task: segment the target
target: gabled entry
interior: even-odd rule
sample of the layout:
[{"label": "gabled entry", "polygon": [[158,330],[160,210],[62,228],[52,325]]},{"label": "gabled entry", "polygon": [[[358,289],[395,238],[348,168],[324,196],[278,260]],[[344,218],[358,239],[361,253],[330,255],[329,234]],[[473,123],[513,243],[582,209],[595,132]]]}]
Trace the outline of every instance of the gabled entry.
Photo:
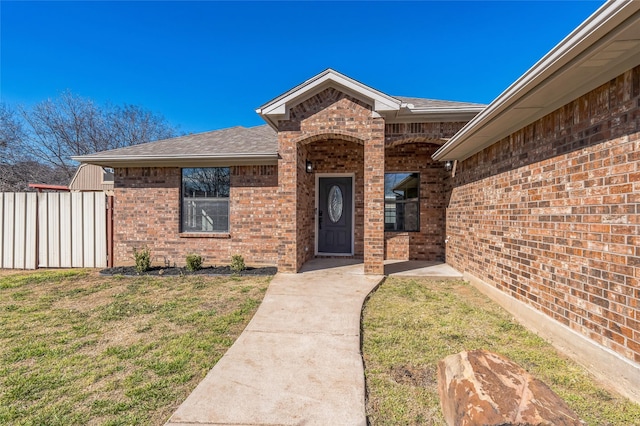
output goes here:
[{"label": "gabled entry", "polygon": [[353,197],[353,175],[318,175],[316,202],[316,254],[323,255],[353,255],[354,230],[353,223],[354,214]]}]

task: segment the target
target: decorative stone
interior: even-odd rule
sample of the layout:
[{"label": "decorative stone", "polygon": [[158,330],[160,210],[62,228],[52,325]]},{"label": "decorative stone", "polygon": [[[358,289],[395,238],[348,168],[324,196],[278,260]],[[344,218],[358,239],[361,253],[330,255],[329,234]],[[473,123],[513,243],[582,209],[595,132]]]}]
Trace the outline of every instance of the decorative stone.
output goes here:
[{"label": "decorative stone", "polygon": [[515,363],[497,354],[482,350],[473,350],[449,356],[438,363],[438,386],[444,418],[450,426],[477,425],[519,425],[583,425],[578,416],[568,407],[566,403],[545,384],[531,375]]}]

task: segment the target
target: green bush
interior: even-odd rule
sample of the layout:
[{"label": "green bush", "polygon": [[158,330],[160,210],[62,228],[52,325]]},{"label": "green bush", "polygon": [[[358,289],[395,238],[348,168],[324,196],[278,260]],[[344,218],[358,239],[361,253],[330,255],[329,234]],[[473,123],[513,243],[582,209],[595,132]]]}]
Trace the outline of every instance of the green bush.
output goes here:
[{"label": "green bush", "polygon": [[188,271],[193,272],[201,269],[202,268],[203,260],[202,256],[201,256],[197,254],[191,254],[186,256],[186,267]]},{"label": "green bush", "polygon": [[246,269],[246,267],[243,256],[238,254],[232,256],[230,268],[235,272],[237,273],[241,272]]},{"label": "green bush", "polygon": [[146,272],[151,266],[151,255],[150,251],[148,247],[144,247],[138,251],[135,247],[133,250],[135,259],[136,271],[140,274]]}]

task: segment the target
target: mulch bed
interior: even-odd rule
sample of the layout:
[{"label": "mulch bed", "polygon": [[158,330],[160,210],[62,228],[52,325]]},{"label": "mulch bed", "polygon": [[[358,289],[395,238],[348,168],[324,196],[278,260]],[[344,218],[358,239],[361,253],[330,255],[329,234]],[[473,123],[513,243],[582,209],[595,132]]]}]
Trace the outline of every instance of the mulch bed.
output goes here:
[{"label": "mulch bed", "polygon": [[114,275],[135,276],[142,275],[163,276],[201,275],[212,275],[227,276],[234,275],[245,276],[268,275],[275,275],[277,271],[277,267],[248,267],[240,273],[236,273],[228,266],[217,266],[205,267],[196,271],[189,271],[184,267],[153,267],[141,274],[137,272],[135,266],[127,266],[125,267],[117,267],[104,269],[99,272],[103,275]]}]

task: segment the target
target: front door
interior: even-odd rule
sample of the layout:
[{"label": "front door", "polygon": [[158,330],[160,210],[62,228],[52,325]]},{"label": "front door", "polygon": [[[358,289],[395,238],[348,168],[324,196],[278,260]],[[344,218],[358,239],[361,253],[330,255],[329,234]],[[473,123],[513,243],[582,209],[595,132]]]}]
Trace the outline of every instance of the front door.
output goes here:
[{"label": "front door", "polygon": [[352,254],[353,223],[352,182],[352,177],[320,177],[318,184],[318,210],[317,225],[318,245],[317,250],[319,254],[341,254],[348,255]]}]

